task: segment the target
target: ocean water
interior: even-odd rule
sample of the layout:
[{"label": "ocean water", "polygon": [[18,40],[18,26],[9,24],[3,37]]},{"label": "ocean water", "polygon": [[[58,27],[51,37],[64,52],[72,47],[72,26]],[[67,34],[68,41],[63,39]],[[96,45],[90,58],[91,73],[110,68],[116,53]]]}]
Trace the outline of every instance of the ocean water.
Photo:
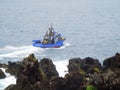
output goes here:
[{"label": "ocean water", "polygon": [[[78,57],[83,58],[90,56],[89,57],[97,58],[102,63],[103,60],[108,57],[113,56],[116,52],[120,52],[120,4],[119,6],[120,0],[56,0],[4,0],[0,0],[0,55],[0,62],[2,63],[6,63],[9,61],[20,61],[25,57],[32,53],[34,53],[37,59],[39,60],[42,58],[47,57],[52,59],[54,64],[55,64],[60,76],[64,76],[65,72],[67,69],[66,65],[68,64],[68,59]],[[61,48],[55,49],[47,49],[37,48],[32,46],[32,40],[37,39],[42,39],[44,34],[52,24],[53,28],[54,26],[55,31],[60,32],[66,37],[66,40],[64,44]],[[0,90],[3,90],[8,84],[5,80],[8,79],[10,80],[9,84],[15,83],[15,78],[9,75],[6,79],[0,80]],[[13,80],[12,82],[10,81]]]}]

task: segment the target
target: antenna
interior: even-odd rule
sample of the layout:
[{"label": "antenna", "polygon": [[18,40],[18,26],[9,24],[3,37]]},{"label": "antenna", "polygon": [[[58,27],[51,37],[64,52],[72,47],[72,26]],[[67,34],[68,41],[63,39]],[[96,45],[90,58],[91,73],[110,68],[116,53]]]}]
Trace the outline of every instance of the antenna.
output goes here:
[{"label": "antenna", "polygon": [[54,30],[53,25],[52,27],[52,24],[50,28],[47,28],[51,31]]}]

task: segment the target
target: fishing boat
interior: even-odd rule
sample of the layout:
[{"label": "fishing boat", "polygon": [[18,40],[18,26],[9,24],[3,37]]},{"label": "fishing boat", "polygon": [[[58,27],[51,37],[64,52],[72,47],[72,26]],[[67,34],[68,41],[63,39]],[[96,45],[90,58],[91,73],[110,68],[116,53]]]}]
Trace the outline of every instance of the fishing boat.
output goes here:
[{"label": "fishing boat", "polygon": [[35,40],[31,41],[33,42],[33,44],[34,47],[47,48],[58,48],[62,46],[63,46],[63,44],[65,40],[65,39],[62,35],[61,33],[55,32],[53,27],[51,26],[52,27],[47,29],[49,29],[49,32],[47,31],[43,39],[44,40]]}]

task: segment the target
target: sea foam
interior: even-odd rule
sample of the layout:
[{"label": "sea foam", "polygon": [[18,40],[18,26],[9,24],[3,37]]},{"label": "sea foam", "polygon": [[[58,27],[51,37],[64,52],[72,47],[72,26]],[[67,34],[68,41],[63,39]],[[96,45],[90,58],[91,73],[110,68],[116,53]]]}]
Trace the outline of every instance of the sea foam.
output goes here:
[{"label": "sea foam", "polygon": [[39,52],[37,51],[42,52],[44,51],[44,49],[38,48],[31,46],[25,46],[15,47],[11,46],[7,46],[3,48],[0,48],[0,59],[7,58],[13,58],[22,57],[23,58],[27,56],[32,53]]},{"label": "sea foam", "polygon": [[15,77],[10,75],[10,74],[5,72],[5,69],[1,68],[0,69],[2,69],[3,73],[4,72],[7,77],[4,79],[0,79],[0,90],[4,90],[5,88],[11,84],[16,84],[16,78]]},{"label": "sea foam", "polygon": [[62,60],[64,61],[55,61],[54,63],[58,72],[60,77],[64,77],[64,76],[68,71],[67,67],[68,63],[68,61],[66,60]]}]

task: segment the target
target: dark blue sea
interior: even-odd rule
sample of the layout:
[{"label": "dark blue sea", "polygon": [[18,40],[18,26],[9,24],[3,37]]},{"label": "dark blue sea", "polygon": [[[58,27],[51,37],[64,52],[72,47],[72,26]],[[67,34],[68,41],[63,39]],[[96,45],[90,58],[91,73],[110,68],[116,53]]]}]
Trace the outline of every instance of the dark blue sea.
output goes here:
[{"label": "dark blue sea", "polygon": [[[99,60],[102,63],[103,60],[108,57],[113,56],[116,52],[120,52],[120,0],[0,0],[0,63],[6,63],[9,61],[20,61],[25,57],[32,53],[34,53],[37,59],[39,60],[45,57],[50,58],[52,59],[54,64],[55,64],[60,76],[64,76],[65,70],[67,70],[66,64],[67,65],[69,59],[77,57],[84,58],[89,56]],[[37,39],[42,39],[44,35],[48,29],[51,25],[53,26],[55,31],[62,33],[62,35],[66,37],[66,40],[61,48],[55,49],[47,49],[37,48],[32,46],[32,40]],[[16,82],[14,77],[6,73],[8,78],[4,79],[0,79],[0,90],[3,90],[7,85],[16,83]]]}]

